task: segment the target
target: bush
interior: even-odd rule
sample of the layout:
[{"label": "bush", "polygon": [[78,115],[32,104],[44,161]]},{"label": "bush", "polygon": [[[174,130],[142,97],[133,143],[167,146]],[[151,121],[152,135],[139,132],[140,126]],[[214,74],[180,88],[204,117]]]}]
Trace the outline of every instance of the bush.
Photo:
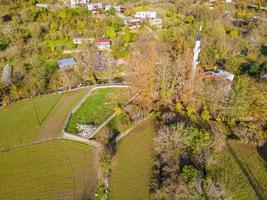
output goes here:
[{"label": "bush", "polygon": [[202,129],[199,129],[194,127],[190,127],[186,129],[185,134],[185,141],[186,145],[189,150],[190,151],[194,153],[195,152],[199,150],[201,146],[206,145],[209,140],[209,133],[206,131]]},{"label": "bush", "polygon": [[201,115],[202,119],[206,120],[204,121],[209,121],[211,118],[210,112],[205,108],[202,112]]},{"label": "bush", "polygon": [[182,177],[187,184],[191,186],[192,185],[196,182],[198,174],[199,174],[198,170],[194,167],[190,165],[188,165],[184,167],[182,171]]},{"label": "bush", "polygon": [[186,107],[187,115],[190,116],[195,113],[196,113],[196,112],[195,108],[191,105],[189,105]]},{"label": "bush", "polygon": [[179,101],[175,106],[175,110],[178,112],[182,112],[183,108],[183,106]]}]

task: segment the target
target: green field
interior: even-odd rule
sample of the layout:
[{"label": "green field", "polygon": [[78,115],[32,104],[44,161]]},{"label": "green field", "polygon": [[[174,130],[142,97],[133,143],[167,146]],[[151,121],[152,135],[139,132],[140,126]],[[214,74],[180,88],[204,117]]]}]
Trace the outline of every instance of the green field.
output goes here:
[{"label": "green field", "polygon": [[99,89],[94,91],[91,96],[87,98],[87,99],[81,106],[72,116],[67,126],[67,131],[73,133],[78,133],[78,131],[76,127],[77,123],[82,124],[89,124],[98,125],[105,121],[108,117],[114,113],[114,108],[120,104],[123,104],[129,97],[129,90],[126,88],[102,88],[104,89]]},{"label": "green field", "polygon": [[23,148],[19,148],[6,152],[0,152],[0,199],[11,199],[9,200],[23,199],[27,200],[32,199],[82,199],[82,197],[93,197],[97,183],[97,175],[94,157],[94,149],[86,145],[64,140],[56,140],[28,146]]},{"label": "green field", "polygon": [[224,183],[227,196],[233,199],[240,200],[246,200],[248,199],[253,200],[262,199],[267,199],[267,165],[263,159],[259,155],[256,148],[251,145],[238,143],[238,142],[231,141],[228,148],[218,155],[216,159],[216,164],[212,166],[212,169],[216,169],[213,173],[217,178],[220,182]]},{"label": "green field", "polygon": [[153,134],[155,130],[155,123],[152,117],[144,122],[130,133],[118,143],[117,148],[116,154],[112,164],[111,184],[110,199],[113,200],[122,200],[126,199],[137,200],[146,200],[150,199],[149,191],[149,187],[151,175],[151,170],[153,162],[152,150],[152,146]]},{"label": "green field", "polygon": [[64,122],[71,111],[74,107],[87,93],[90,89],[87,88],[61,94],[46,95],[16,103],[4,109],[0,109],[0,130],[1,134],[0,141],[0,150],[8,149],[16,146],[24,144],[33,142],[37,140],[41,140],[50,139],[59,135],[63,126]]}]

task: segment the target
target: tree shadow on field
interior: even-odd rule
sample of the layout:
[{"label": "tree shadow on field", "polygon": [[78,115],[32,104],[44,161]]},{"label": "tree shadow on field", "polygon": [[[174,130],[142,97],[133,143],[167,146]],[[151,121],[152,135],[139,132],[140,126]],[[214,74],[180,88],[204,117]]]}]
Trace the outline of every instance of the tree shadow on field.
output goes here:
[{"label": "tree shadow on field", "polygon": [[227,141],[226,144],[228,150],[231,154],[238,165],[245,176],[249,184],[250,184],[254,191],[257,196],[257,199],[262,200],[264,200],[263,190],[260,186],[253,174],[246,164],[241,161],[238,157],[234,150],[233,150],[231,146]]},{"label": "tree shadow on field", "polygon": [[267,46],[265,45],[261,45],[260,51],[262,55],[263,54],[265,56],[267,56]]},{"label": "tree shadow on field", "polygon": [[257,151],[263,160],[264,160],[266,169],[267,169],[267,139],[262,146],[257,148]]}]

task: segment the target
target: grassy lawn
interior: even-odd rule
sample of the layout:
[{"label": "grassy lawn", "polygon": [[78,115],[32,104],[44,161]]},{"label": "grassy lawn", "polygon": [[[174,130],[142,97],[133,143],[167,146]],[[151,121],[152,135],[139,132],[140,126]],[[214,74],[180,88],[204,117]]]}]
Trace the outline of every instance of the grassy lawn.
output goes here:
[{"label": "grassy lawn", "polygon": [[94,149],[86,145],[69,141],[61,140],[56,140],[12,150],[8,152],[0,152],[0,199],[13,199],[11,200],[22,199],[28,200],[35,199],[82,199],[82,197],[93,197],[95,190],[95,186],[97,183],[97,174],[94,163]]},{"label": "grassy lawn", "polygon": [[229,142],[230,148],[226,149],[220,154],[216,157],[216,164],[211,169],[216,169],[214,172],[220,182],[223,182],[226,186],[226,191],[227,195],[233,199],[242,200],[267,199],[267,170],[266,165],[258,153],[256,148],[252,146],[247,144],[243,144],[233,141]]},{"label": "grassy lawn", "polygon": [[31,99],[16,103],[6,108],[0,110],[0,129],[1,133],[0,142],[0,150],[8,149],[16,146],[24,144],[43,139],[52,138],[59,135],[63,126],[64,122],[68,115],[68,114],[74,107],[78,103],[80,99],[86,95],[89,90],[88,88],[86,89],[82,89],[62,94],[57,94],[41,96],[34,99]]},{"label": "grassy lawn", "polygon": [[76,127],[77,123],[84,124],[89,124],[98,125],[105,121],[108,117],[114,113],[114,108],[120,104],[124,103],[129,97],[129,92],[127,88],[102,88],[104,89],[99,89],[94,91],[92,94],[81,106],[73,115],[70,120],[67,126],[67,131],[73,133],[78,133],[78,131]]},{"label": "grassy lawn", "polygon": [[150,199],[149,191],[149,187],[151,174],[151,170],[153,162],[152,151],[152,142],[153,134],[155,130],[155,123],[152,117],[146,121],[136,128],[118,143],[116,155],[113,161],[112,168],[111,181],[111,185],[110,200],[121,200],[125,199],[138,200],[146,200]]}]

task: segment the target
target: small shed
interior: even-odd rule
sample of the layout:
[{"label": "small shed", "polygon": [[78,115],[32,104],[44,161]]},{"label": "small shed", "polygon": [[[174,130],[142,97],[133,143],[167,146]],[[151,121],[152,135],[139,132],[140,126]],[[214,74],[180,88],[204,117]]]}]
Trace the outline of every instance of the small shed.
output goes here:
[{"label": "small shed", "polygon": [[74,44],[79,45],[83,43],[84,42],[90,42],[91,43],[95,40],[92,38],[74,38],[73,41]]},{"label": "small shed", "polygon": [[68,68],[73,66],[77,64],[77,63],[74,58],[65,58],[67,59],[62,59],[58,61],[58,66],[62,69]]},{"label": "small shed", "polygon": [[46,10],[49,6],[49,4],[41,3],[37,3],[34,5],[38,8],[46,8]]},{"label": "small shed", "polygon": [[4,66],[4,67],[2,71],[1,80],[1,82],[5,84],[9,84],[11,83],[12,73],[12,67],[8,65]]}]

